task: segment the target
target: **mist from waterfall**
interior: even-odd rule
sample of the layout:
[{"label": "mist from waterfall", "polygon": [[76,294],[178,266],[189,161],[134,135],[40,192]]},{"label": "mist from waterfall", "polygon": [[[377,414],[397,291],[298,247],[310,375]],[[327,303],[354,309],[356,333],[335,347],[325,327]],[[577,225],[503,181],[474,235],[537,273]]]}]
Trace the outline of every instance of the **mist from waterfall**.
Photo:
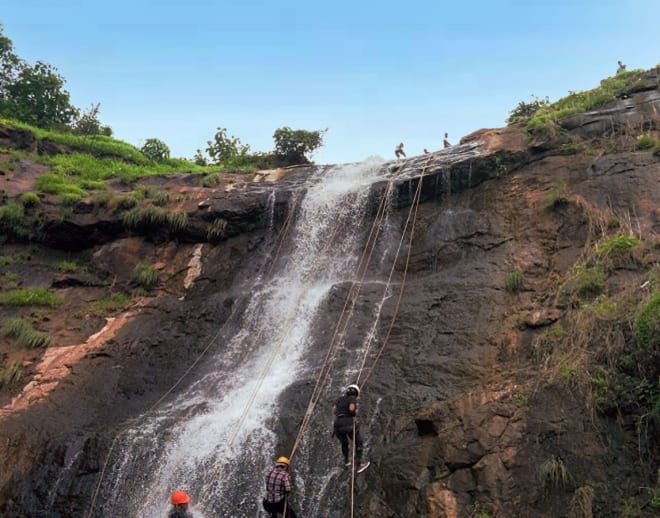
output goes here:
[{"label": "mist from waterfall", "polygon": [[308,183],[289,237],[289,245],[279,259],[274,274],[258,285],[241,317],[240,331],[226,340],[220,356],[210,359],[204,374],[182,394],[143,418],[139,424],[123,436],[103,488],[103,516],[136,515],[147,518],[166,516],[170,491],[177,488],[186,489],[193,497],[195,516],[253,517],[258,515],[264,473],[273,462],[275,438],[272,428],[278,398],[305,366],[302,361],[310,343],[318,310],[334,285],[356,279],[358,263],[365,245],[364,239],[371,223],[366,211],[371,183],[383,180],[382,161],[374,159],[358,164],[345,165],[318,172]]}]

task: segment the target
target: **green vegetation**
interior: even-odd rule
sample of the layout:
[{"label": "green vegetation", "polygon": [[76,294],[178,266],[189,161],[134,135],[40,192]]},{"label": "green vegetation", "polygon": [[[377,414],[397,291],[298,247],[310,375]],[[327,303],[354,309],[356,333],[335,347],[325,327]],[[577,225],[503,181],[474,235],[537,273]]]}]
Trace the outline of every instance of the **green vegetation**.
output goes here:
[{"label": "green vegetation", "polygon": [[32,238],[35,234],[33,217],[26,216],[24,206],[17,203],[10,203],[0,207],[0,235],[6,235],[15,236],[28,239]]},{"label": "green vegetation", "polygon": [[309,156],[316,150],[323,145],[323,138],[328,129],[315,131],[301,130],[293,130],[288,127],[283,127],[277,129],[274,133],[273,138],[275,142],[275,153],[280,163],[287,165],[304,164],[309,163]]},{"label": "green vegetation", "polygon": [[149,160],[156,162],[162,162],[170,157],[170,150],[168,146],[162,141],[156,138],[150,138],[145,141],[145,143],[140,150]]},{"label": "green vegetation", "polygon": [[508,291],[512,292],[516,292],[520,290],[522,286],[523,282],[523,277],[522,272],[518,271],[517,269],[506,274],[505,281],[505,286]]},{"label": "green vegetation", "polygon": [[520,101],[516,108],[510,112],[510,114],[506,121],[507,124],[512,124],[519,121],[526,121],[541,109],[551,106],[548,97],[541,99],[533,95],[531,101],[529,102]]},{"label": "green vegetation", "polygon": [[70,273],[74,272],[78,270],[78,266],[77,263],[70,261],[59,261],[56,265],[57,269],[62,272],[69,273]]},{"label": "green vegetation", "polygon": [[21,380],[22,374],[22,369],[20,361],[15,361],[8,366],[0,371],[0,388],[11,385]]},{"label": "green vegetation", "polygon": [[146,289],[151,289],[157,285],[159,276],[158,271],[154,267],[147,263],[143,262],[139,262],[134,268],[131,278],[133,282]]},{"label": "green vegetation", "polygon": [[539,480],[544,488],[554,487],[555,488],[559,488],[565,486],[569,479],[569,473],[562,459],[556,456],[551,456],[538,467],[537,473]]},{"label": "green vegetation", "polygon": [[39,204],[40,200],[39,196],[33,192],[24,192],[18,197],[18,201],[26,208],[34,207]]},{"label": "green vegetation", "polygon": [[129,294],[122,292],[116,292],[100,300],[94,302],[89,305],[89,310],[94,314],[104,315],[108,313],[113,313],[121,310],[125,308],[131,300],[131,296]]},{"label": "green vegetation", "polygon": [[569,201],[565,183],[566,182],[560,181],[556,182],[553,188],[550,192],[545,198],[545,202],[548,207],[555,209],[567,205]]},{"label": "green vegetation", "polygon": [[51,338],[48,333],[37,331],[28,323],[21,319],[9,319],[3,326],[5,335],[16,339],[20,345],[32,348],[48,347],[51,343]]},{"label": "green vegetation", "polygon": [[653,150],[655,154],[660,154],[660,139],[647,134],[639,135],[637,145],[639,150]]},{"label": "green vegetation", "polygon": [[574,518],[593,518],[593,504],[595,493],[593,487],[586,485],[577,488],[571,500],[569,517]]},{"label": "green vegetation", "polygon": [[225,219],[221,218],[216,218],[208,225],[207,232],[207,239],[211,242],[215,242],[220,240],[225,237],[225,235],[228,223]]},{"label": "green vegetation", "polygon": [[569,95],[553,103],[549,103],[548,98],[540,100],[534,96],[531,103],[520,102],[512,112],[507,120],[509,124],[520,121],[527,121],[525,127],[529,135],[533,137],[554,137],[562,131],[557,121],[562,118],[575,113],[584,113],[615,100],[624,92],[635,85],[644,72],[642,69],[622,72],[601,81],[598,87],[587,91],[579,92],[569,92]]},{"label": "green vegetation", "polygon": [[596,253],[601,256],[607,256],[611,254],[622,253],[627,251],[633,247],[638,245],[642,242],[635,237],[622,234],[618,234],[601,242],[596,249]]},{"label": "green vegetation", "polygon": [[59,305],[60,299],[52,292],[47,289],[38,287],[33,287],[29,288],[22,288],[11,290],[7,292],[0,293],[0,305],[11,306],[27,306],[31,305],[46,306],[53,308]]},{"label": "green vegetation", "polygon": [[219,185],[221,180],[219,173],[211,173],[204,176],[201,181],[201,186],[208,188],[213,188]]},{"label": "green vegetation", "polygon": [[660,290],[656,290],[650,297],[641,307],[635,323],[635,337],[639,346],[650,352],[655,351],[655,355],[659,364],[660,362]]}]

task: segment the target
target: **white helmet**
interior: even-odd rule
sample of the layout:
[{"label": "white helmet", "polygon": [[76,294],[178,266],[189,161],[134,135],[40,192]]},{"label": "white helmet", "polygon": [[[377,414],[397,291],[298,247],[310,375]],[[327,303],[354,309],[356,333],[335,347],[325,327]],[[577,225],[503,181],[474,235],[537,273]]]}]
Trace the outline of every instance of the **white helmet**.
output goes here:
[{"label": "white helmet", "polygon": [[354,394],[352,395],[359,396],[360,390],[359,386],[356,384],[352,384],[346,387],[346,394],[349,395]]}]

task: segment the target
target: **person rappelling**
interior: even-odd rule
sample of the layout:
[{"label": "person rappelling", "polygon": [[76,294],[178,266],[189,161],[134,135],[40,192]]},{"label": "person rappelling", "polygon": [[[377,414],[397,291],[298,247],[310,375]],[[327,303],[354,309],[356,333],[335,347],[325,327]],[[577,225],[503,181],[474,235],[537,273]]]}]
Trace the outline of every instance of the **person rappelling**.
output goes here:
[{"label": "person rappelling", "polygon": [[185,491],[176,489],[171,495],[170,500],[173,507],[172,507],[167,516],[167,518],[194,518],[193,514],[188,511],[188,506],[191,500],[189,495]]},{"label": "person rappelling", "polygon": [[356,418],[358,409],[357,400],[360,390],[357,384],[351,384],[346,389],[344,395],[337,399],[334,409],[335,419],[333,429],[333,434],[340,440],[345,467],[351,466],[351,462],[349,459],[349,439],[353,441],[355,452],[355,468],[358,473],[362,472],[369,466],[369,462],[362,463],[363,443],[360,435],[359,426]]},{"label": "person rappelling", "polygon": [[285,518],[296,518],[296,514],[292,509],[288,498],[292,488],[289,472],[290,464],[289,458],[282,456],[276,460],[275,467],[270,471],[266,477],[266,494],[262,501],[263,508],[270,514],[270,518],[277,518],[281,516]]}]

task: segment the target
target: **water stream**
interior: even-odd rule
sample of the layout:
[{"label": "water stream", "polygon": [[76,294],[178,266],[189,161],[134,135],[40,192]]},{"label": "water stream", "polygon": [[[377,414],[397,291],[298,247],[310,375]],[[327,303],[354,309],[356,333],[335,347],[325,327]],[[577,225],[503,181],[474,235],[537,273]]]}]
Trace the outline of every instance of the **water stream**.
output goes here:
[{"label": "water stream", "polygon": [[[272,463],[276,438],[272,430],[272,418],[280,395],[300,373],[313,371],[318,365],[305,365],[304,358],[314,333],[319,308],[334,286],[354,280],[371,221],[366,215],[370,184],[383,180],[382,161],[373,159],[363,163],[336,167],[311,178],[290,233],[290,238],[270,279],[262,279],[241,317],[240,331],[226,340],[222,355],[211,359],[205,374],[175,399],[142,419],[140,424],[122,436],[108,479],[103,486],[102,516],[136,515],[146,518],[165,517],[170,492],[176,488],[186,489],[193,495],[195,516],[258,517],[264,473]],[[301,475],[297,483],[310,512],[315,506],[313,501],[336,473],[330,472],[307,476]],[[372,309],[375,320],[382,303]],[[373,340],[374,328],[364,331]],[[302,444],[303,459],[309,446]]]}]

